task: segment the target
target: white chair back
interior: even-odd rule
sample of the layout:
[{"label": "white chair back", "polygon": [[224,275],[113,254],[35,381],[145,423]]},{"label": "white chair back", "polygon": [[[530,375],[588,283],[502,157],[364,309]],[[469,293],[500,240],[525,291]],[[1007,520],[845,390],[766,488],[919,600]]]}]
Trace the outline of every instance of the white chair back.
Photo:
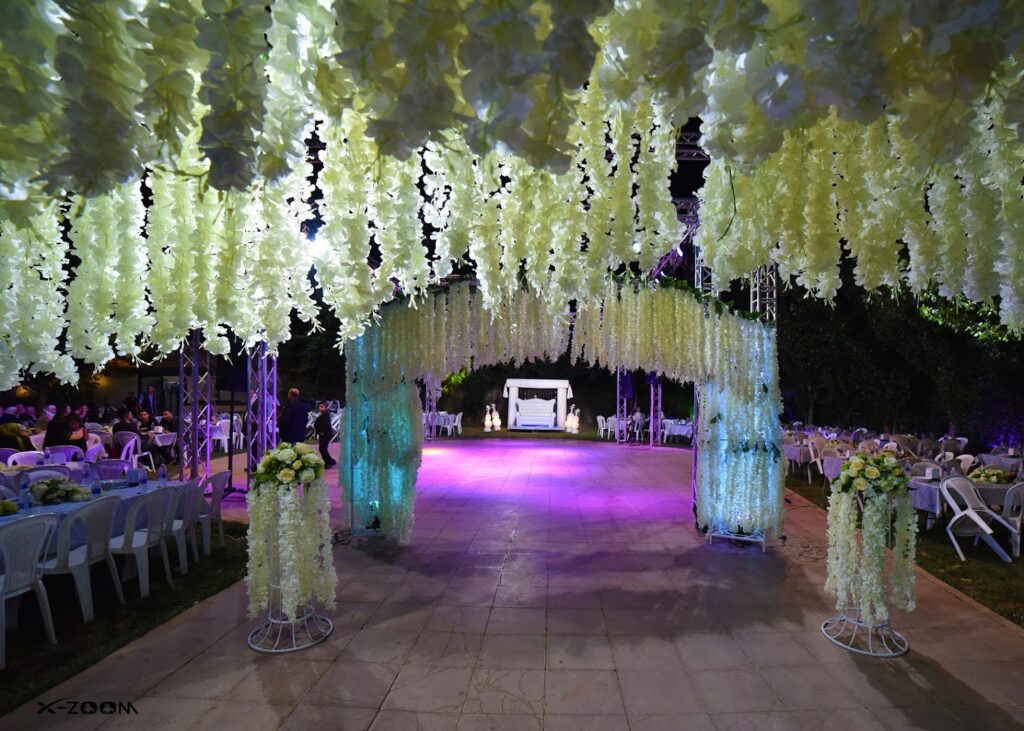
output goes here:
[{"label": "white chair back", "polygon": [[220,515],[221,503],[230,479],[231,474],[230,471],[225,470],[213,474],[208,478],[207,483],[210,488],[210,505],[211,513],[215,515]]},{"label": "white chair back", "polygon": [[165,533],[169,534],[172,530],[174,521],[180,513],[183,524],[187,525],[198,520],[199,510],[199,502],[202,498],[202,478],[196,478],[175,488],[165,519]]},{"label": "white chair back", "polygon": [[43,452],[39,451],[20,451],[8,458],[7,464],[11,466],[17,466],[36,465],[40,464],[44,458]]},{"label": "white chair back", "polygon": [[114,480],[124,478],[125,470],[131,468],[131,462],[119,459],[98,460],[93,466],[94,470],[101,480]]},{"label": "white chair back", "polygon": [[70,477],[70,470],[66,467],[55,465],[36,467],[25,470],[17,474],[14,479],[14,486],[17,491],[43,480],[64,477]]},{"label": "white chair back", "polygon": [[120,502],[119,497],[108,495],[92,501],[69,514],[61,524],[59,530],[55,570],[67,568],[70,554],[72,532],[77,525],[81,525],[86,549],[85,563],[90,565],[100,560],[108,554],[112,523]]},{"label": "white chair back", "polygon": [[139,450],[142,444],[142,440],[135,433],[128,431],[121,431],[114,435],[115,439],[121,447],[121,460],[127,462],[131,462]]},{"label": "white chair back", "polygon": [[104,448],[102,444],[99,445],[96,445],[87,449],[84,455],[84,461],[88,463],[96,463],[104,453]]},{"label": "white chair back", "polygon": [[50,513],[22,518],[0,526],[0,553],[4,568],[2,590],[0,601],[4,598],[21,594],[31,590],[40,578],[42,570],[40,559],[46,552],[58,523],[57,515]]},{"label": "white chair back", "polygon": [[85,452],[80,448],[73,445],[59,445],[50,448],[51,455],[55,457],[59,456],[63,456],[66,462],[79,462],[84,460]]},{"label": "white chair back", "polygon": [[978,492],[976,486],[969,478],[961,476],[952,476],[944,479],[940,485],[940,489],[954,513],[965,512],[965,508],[981,513],[989,513],[990,509]]},{"label": "white chair back", "polygon": [[462,422],[463,412],[458,412],[455,418],[454,425],[455,428],[461,436],[462,433]]},{"label": "white chair back", "polygon": [[166,518],[170,504],[174,496],[175,488],[171,486],[166,486],[155,490],[137,499],[129,508],[126,516],[122,548],[127,549],[132,545],[133,534],[140,529],[140,516],[145,514],[146,520],[147,545],[157,545],[164,535]]}]

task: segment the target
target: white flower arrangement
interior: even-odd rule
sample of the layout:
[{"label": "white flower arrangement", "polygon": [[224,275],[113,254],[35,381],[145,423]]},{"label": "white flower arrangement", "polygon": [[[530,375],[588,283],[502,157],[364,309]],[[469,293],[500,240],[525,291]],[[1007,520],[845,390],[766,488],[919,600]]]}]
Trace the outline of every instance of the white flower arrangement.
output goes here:
[{"label": "white flower arrangement", "polygon": [[296,618],[314,600],[328,608],[334,608],[337,580],[331,549],[330,506],[326,483],[322,478],[325,464],[309,445],[283,443],[264,454],[257,471],[254,484],[247,497],[249,515],[247,584],[249,599],[249,615],[254,616],[268,609],[278,609],[287,617]]},{"label": "white flower arrangement", "polygon": [[[917,515],[908,493],[909,481],[898,461],[891,455],[869,455],[861,452],[843,464],[841,474],[833,481],[828,514],[828,576],[825,589],[836,597],[836,607],[839,612],[857,611],[859,620],[873,627],[887,623],[889,604],[910,612],[915,606],[913,589],[917,525]],[[890,534],[891,504],[896,507],[894,539],[892,543],[893,560],[888,581],[888,592],[884,575],[887,538]],[[861,538],[858,546],[857,531],[858,513],[861,519]]]}]

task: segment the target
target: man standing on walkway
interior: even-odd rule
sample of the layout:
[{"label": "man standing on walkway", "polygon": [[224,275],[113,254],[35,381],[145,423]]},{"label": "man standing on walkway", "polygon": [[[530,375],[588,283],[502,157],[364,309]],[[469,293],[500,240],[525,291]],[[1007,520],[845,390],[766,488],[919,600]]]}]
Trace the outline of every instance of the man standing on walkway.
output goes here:
[{"label": "man standing on walkway", "polygon": [[295,443],[304,442],[309,408],[307,404],[300,399],[300,391],[296,388],[290,388],[287,394],[287,402],[282,409],[278,419],[279,441],[284,442]]},{"label": "man standing on walkway", "polygon": [[318,404],[318,409],[319,413],[314,423],[314,430],[317,435],[319,443],[319,450],[325,464],[325,468],[330,468],[338,464],[332,457],[329,452],[329,445],[334,433],[327,402],[321,400]]}]

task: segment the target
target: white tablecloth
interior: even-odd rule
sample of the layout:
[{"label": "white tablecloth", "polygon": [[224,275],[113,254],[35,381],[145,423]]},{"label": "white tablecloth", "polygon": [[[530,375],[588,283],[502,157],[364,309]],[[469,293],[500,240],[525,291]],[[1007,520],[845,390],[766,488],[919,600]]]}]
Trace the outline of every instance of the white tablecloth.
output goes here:
[{"label": "white tablecloth", "polygon": [[[912,502],[916,508],[929,513],[928,525],[933,522],[934,518],[942,514],[944,506],[939,486],[941,480],[927,480],[922,477],[915,477],[910,479],[910,493]],[[993,484],[976,482],[975,484],[982,499],[989,505],[1001,505],[1008,491],[1012,484]]]},{"label": "white tablecloth", "polygon": [[666,441],[670,437],[679,436],[687,438],[692,438],[693,432],[693,425],[684,421],[679,421],[666,419],[662,421],[662,442]]},{"label": "white tablecloth", "polygon": [[988,467],[992,467],[1006,471],[1015,473],[1019,471],[1024,460],[1022,456],[995,455],[983,453],[977,455],[977,458],[982,465]]},{"label": "white tablecloth", "polygon": [[810,461],[810,451],[808,446],[804,445],[788,444],[783,444],[783,454],[788,461],[800,464],[805,464]]}]

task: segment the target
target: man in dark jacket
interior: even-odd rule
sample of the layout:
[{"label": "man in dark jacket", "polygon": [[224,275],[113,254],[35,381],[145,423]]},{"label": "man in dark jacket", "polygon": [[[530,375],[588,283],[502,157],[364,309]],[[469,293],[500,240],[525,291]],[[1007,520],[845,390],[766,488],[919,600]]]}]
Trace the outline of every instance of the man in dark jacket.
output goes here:
[{"label": "man in dark jacket", "polygon": [[317,435],[321,457],[323,458],[326,468],[330,468],[338,464],[332,457],[329,452],[329,445],[334,433],[333,427],[331,421],[331,416],[326,402],[321,401],[317,404],[319,413],[314,423],[314,430]]},{"label": "man in dark jacket", "polygon": [[288,400],[282,409],[278,417],[279,441],[293,443],[303,442],[305,438],[309,406],[304,401],[300,400],[300,393],[298,388],[292,388],[287,392]]}]

